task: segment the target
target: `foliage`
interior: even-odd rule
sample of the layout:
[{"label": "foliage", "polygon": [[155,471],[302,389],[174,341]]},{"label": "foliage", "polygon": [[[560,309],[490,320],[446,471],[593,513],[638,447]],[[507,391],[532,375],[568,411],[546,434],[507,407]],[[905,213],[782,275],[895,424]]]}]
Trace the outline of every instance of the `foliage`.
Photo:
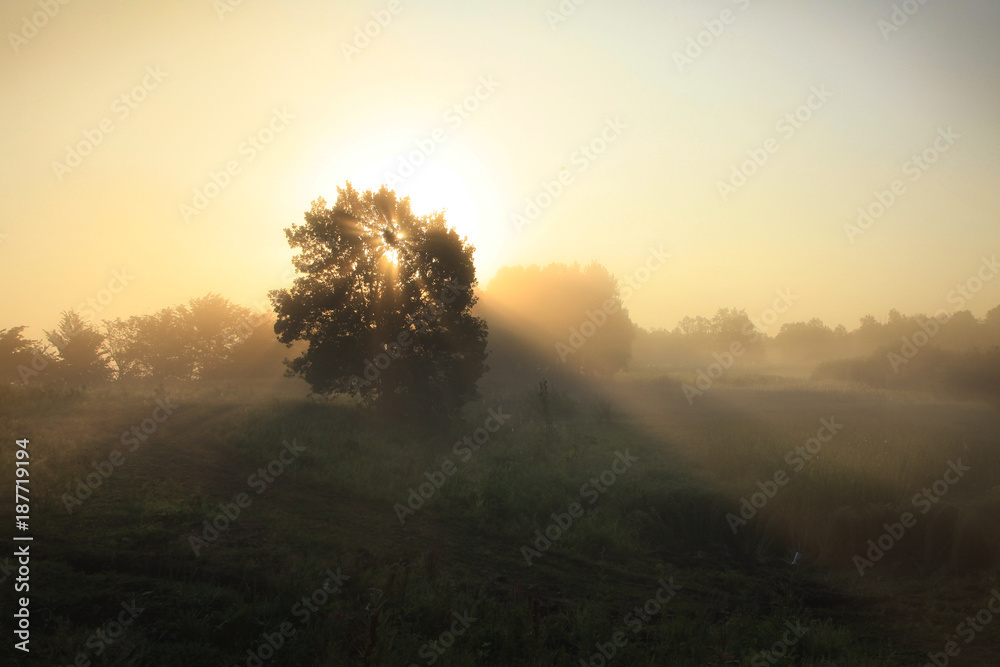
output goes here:
[{"label": "foliage", "polygon": [[292,287],[270,292],[278,319],[274,329],[284,344],[307,340],[309,348],[288,363],[289,374],[303,376],[315,393],[360,396],[366,403],[386,410],[452,412],[474,396],[476,382],[485,370],[486,324],[469,312],[477,299],[473,247],[448,226],[441,212],[420,217],[411,212],[409,198],[400,199],[388,188],[360,193],[347,183],[330,209],[321,197],[305,215],[305,223],[285,229],[289,245],[300,252],[292,260],[298,274]]},{"label": "foliage", "polygon": [[63,312],[56,330],[45,331],[47,340],[56,348],[58,355],[53,372],[60,379],[71,384],[83,384],[107,379],[110,375],[107,353],[104,347],[104,336],[89,323],[84,321],[81,315],[73,310]]},{"label": "foliage", "polygon": [[[219,379],[236,374],[246,375],[243,369],[236,369],[241,362],[250,362],[254,356],[242,349],[265,318],[255,314],[248,308],[235,304],[216,294],[210,293],[203,297],[192,299],[185,305],[164,308],[156,313],[104,322],[107,348],[119,379],[144,378],[159,382],[171,380]],[[267,347],[267,342],[274,343],[273,335],[264,334],[253,341],[259,347]],[[281,348],[276,343],[271,346],[272,355]]]},{"label": "foliage", "polygon": [[[841,324],[832,329],[817,318],[783,323],[773,339],[759,331],[744,310],[720,309],[712,319],[700,316],[683,318],[673,331],[638,329],[633,354],[636,365],[696,368],[711,363],[713,354],[725,350],[733,342],[740,341],[750,354],[741,357],[741,364],[757,356],[757,361],[765,361],[773,368],[818,370],[823,376],[859,380],[883,386],[928,387],[934,385],[929,377],[916,381],[926,368],[936,366],[938,375],[953,375],[951,385],[983,385],[982,379],[965,381],[957,376],[975,376],[976,355],[1000,345],[1000,310],[1000,306],[991,309],[981,321],[968,310],[945,313],[905,315],[893,308],[881,319],[869,314],[861,318],[857,327],[850,331]],[[911,367],[911,371],[897,376],[894,367],[909,363],[909,359],[895,364],[887,356],[926,350],[931,353]]]},{"label": "foliage", "polygon": [[43,352],[37,341],[23,338],[23,331],[26,326],[17,326],[7,329],[0,329],[0,383],[9,383],[21,381],[21,368],[30,367],[35,357]]}]

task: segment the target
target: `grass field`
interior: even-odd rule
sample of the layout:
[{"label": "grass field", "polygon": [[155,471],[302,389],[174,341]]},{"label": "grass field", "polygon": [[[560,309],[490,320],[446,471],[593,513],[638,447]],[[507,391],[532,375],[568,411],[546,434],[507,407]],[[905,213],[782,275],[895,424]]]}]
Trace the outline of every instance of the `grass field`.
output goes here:
[{"label": "grass field", "polygon": [[[793,379],[732,374],[689,402],[680,388],[693,378],[645,369],[600,386],[491,387],[449,432],[421,432],[378,419],[349,405],[240,388],[62,392],[4,388],[0,412],[4,470],[13,471],[16,438],[31,439],[31,659],[3,642],[4,665],[832,665],[924,665],[934,653],[954,665],[991,665],[1000,648],[1000,623],[984,622],[1000,564],[1000,413],[994,405]],[[1,499],[5,513],[15,505],[9,482]]]}]

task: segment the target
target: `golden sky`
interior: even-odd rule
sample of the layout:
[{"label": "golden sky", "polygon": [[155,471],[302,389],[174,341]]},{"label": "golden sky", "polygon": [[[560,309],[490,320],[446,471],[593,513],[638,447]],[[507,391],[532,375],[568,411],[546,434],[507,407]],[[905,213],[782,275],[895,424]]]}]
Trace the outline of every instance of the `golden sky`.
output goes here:
[{"label": "golden sky", "polygon": [[[347,179],[362,190],[388,181],[412,198],[417,213],[447,207],[449,221],[472,240],[483,286],[501,265],[598,260],[620,279],[637,282],[626,305],[640,326],[672,328],[683,315],[710,315],[721,306],[744,307],[753,318],[790,290],[795,302],[774,325],[816,317],[853,328],[862,315],[952,309],[948,294],[1000,250],[1000,43],[1000,4],[992,2],[845,2],[572,0],[369,2],[205,0],[183,2],[6,0],[0,7],[3,115],[0,226],[0,328],[26,324],[36,339],[66,309],[93,301],[96,320],[149,312],[213,291],[250,306],[288,281],[290,253],[282,233],[321,195],[331,202]],[[986,281],[965,305],[979,316],[1000,303],[1000,278]],[[855,227],[859,207],[880,213],[865,229]],[[671,254],[657,271],[643,271],[654,251]]]}]

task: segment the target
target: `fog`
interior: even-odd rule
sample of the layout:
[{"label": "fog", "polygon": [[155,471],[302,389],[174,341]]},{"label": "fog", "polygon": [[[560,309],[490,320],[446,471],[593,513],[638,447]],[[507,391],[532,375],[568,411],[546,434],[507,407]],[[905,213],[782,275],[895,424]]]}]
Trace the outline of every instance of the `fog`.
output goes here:
[{"label": "fog", "polygon": [[1000,271],[997,184],[1000,173],[1000,6],[982,2],[607,2],[572,0],[469,4],[451,1],[123,3],[9,0],[0,9],[4,29],[0,242],[0,497],[12,546],[0,559],[5,614],[2,665],[539,665],[993,665],[1000,646],[1000,486]]}]

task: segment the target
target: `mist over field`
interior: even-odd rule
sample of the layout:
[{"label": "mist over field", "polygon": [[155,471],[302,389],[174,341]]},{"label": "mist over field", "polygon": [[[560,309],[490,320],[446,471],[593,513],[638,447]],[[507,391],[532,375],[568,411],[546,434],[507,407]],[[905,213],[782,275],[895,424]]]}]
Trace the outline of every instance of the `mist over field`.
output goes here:
[{"label": "mist over field", "polygon": [[0,7],[3,120],[0,227],[0,525],[8,527],[0,563],[4,665],[451,666],[991,666],[1000,652],[1000,205],[993,194],[1000,180],[1000,7],[986,2],[837,2],[526,0],[501,4],[448,1],[97,3],[13,0]]}]

